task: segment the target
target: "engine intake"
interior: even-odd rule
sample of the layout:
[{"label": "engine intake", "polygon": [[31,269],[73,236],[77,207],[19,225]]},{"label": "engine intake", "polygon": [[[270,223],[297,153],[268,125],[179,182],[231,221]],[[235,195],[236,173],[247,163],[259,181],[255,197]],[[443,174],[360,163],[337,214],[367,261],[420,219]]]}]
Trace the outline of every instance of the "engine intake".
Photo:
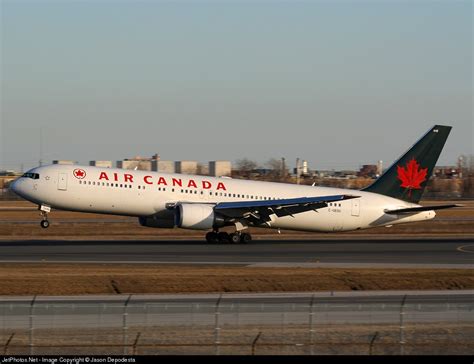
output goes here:
[{"label": "engine intake", "polygon": [[194,204],[185,203],[176,205],[175,216],[175,225],[181,228],[204,230],[221,227],[225,224],[224,218],[215,214],[213,206],[205,204]]}]

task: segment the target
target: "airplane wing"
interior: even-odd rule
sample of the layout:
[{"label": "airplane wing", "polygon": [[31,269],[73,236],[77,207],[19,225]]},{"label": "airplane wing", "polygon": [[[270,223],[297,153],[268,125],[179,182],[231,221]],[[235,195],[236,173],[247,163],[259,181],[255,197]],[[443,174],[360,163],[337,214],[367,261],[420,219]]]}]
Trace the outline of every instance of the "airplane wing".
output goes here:
[{"label": "airplane wing", "polygon": [[327,206],[329,202],[336,202],[361,197],[350,195],[334,195],[332,196],[307,197],[287,199],[232,202],[222,202],[215,205],[214,211],[229,218],[244,218],[257,223],[264,223],[271,220],[270,215],[274,214],[279,217],[288,216],[312,210],[316,211]]},{"label": "airplane wing", "polygon": [[462,205],[455,204],[452,204],[448,205],[442,205],[426,206],[409,208],[405,208],[393,210],[385,210],[384,212],[387,214],[411,214],[418,213],[423,211],[427,211],[444,209],[456,207],[462,207]]}]

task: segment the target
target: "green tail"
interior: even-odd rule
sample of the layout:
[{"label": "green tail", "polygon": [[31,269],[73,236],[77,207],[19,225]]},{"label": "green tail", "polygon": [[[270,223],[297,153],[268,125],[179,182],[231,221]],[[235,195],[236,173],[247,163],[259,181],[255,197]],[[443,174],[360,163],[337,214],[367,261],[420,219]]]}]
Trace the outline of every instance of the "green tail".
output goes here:
[{"label": "green tail", "polygon": [[433,172],[434,168],[452,127],[439,125],[435,125],[385,172],[376,181],[362,191],[373,192],[403,200],[416,203],[420,200],[429,179]]}]

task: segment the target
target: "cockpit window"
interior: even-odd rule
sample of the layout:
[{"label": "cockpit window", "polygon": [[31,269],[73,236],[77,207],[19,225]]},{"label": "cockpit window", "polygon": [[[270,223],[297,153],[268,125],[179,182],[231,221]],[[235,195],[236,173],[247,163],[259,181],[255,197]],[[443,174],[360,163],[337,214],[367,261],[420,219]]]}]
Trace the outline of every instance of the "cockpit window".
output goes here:
[{"label": "cockpit window", "polygon": [[35,179],[39,179],[39,174],[35,173],[25,173],[21,176],[23,177]]}]

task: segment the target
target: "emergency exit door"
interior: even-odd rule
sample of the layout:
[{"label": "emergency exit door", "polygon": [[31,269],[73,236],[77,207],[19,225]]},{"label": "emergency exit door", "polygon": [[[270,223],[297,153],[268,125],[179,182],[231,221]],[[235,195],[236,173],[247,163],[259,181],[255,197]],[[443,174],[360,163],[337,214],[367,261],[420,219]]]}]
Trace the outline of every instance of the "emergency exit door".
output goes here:
[{"label": "emergency exit door", "polygon": [[67,190],[67,173],[59,173],[58,178],[58,190]]}]

